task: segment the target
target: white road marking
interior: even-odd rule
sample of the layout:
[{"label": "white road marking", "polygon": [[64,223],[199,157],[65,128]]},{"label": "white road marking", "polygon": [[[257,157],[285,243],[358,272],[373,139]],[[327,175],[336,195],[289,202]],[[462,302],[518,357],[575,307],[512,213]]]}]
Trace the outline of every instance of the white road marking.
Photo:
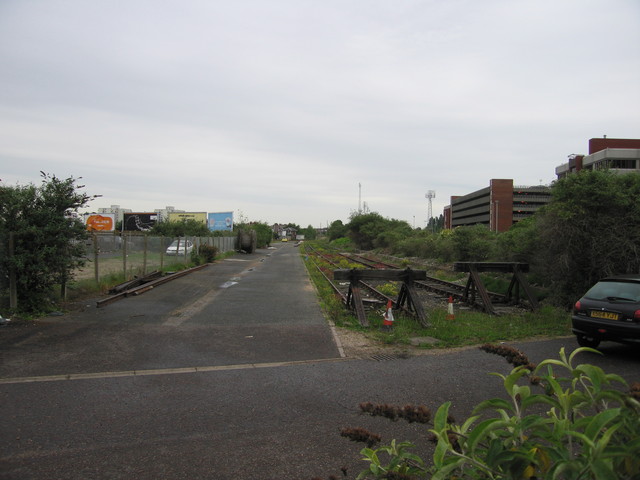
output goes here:
[{"label": "white road marking", "polygon": [[271,368],[291,366],[307,364],[335,362],[347,360],[343,357],[336,358],[308,360],[243,364],[216,366],[208,366],[158,369],[105,372],[66,374],[41,376],[6,378],[0,380],[0,384],[8,384],[31,383],[60,381],[100,379],[124,377],[135,377],[161,375],[168,375],[209,372],[266,368]]}]

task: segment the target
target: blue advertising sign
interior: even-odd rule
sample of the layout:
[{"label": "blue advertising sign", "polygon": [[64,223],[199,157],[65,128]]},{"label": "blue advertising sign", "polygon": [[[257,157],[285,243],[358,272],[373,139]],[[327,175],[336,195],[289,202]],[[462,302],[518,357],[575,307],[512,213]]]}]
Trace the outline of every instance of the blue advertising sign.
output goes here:
[{"label": "blue advertising sign", "polygon": [[233,212],[220,212],[216,213],[208,213],[208,226],[209,230],[213,231],[220,230],[233,231]]}]

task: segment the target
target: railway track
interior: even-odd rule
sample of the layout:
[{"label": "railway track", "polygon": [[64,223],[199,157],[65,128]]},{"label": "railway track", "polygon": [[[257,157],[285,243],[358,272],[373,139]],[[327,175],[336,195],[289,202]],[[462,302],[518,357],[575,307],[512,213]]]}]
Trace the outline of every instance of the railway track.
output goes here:
[{"label": "railway track", "polygon": [[[348,302],[349,282],[338,282],[333,279],[333,271],[338,269],[349,268],[347,264],[350,260],[348,255],[336,252],[321,252],[308,244],[305,247],[307,252],[311,257],[315,257],[323,260],[323,262],[319,262],[312,260],[317,269],[323,276],[331,286],[335,293],[341,297],[342,302],[346,305]],[[390,299],[395,306],[396,300],[382,292],[372,284],[367,282],[361,282],[363,289],[362,301],[368,309],[377,308],[381,308],[385,306]],[[351,262],[361,265],[368,265],[363,262]]]},{"label": "railway track", "polygon": [[[320,251],[308,243],[305,247],[308,255],[322,261],[313,261],[317,268],[346,305],[348,301],[349,282],[337,282],[333,280],[333,271],[339,269],[363,268],[370,269],[403,269],[407,267],[358,254],[324,250]],[[413,285],[419,290],[425,292],[422,299],[428,308],[445,307],[450,297],[455,301],[460,302],[464,301],[466,285],[447,281],[428,275],[425,280],[414,280]],[[361,281],[364,306],[370,309],[382,309],[390,299],[395,309],[397,306],[396,299],[380,291],[380,285]],[[487,308],[481,300],[472,296],[473,303],[467,304],[468,307],[480,310],[489,311],[494,307]],[[501,303],[505,302],[505,296],[494,292],[488,292],[491,302]],[[413,314],[405,308],[406,313]]]}]

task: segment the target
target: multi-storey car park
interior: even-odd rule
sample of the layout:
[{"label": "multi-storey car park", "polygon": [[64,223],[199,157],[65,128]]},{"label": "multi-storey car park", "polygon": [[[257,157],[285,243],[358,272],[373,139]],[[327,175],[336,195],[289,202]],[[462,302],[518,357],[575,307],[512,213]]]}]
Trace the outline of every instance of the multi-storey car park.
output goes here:
[{"label": "multi-storey car park", "polygon": [[[550,201],[550,187],[545,185],[533,186],[513,186],[513,179],[491,179],[488,187],[460,196],[451,196],[451,203],[444,208],[444,227],[450,229],[460,226],[481,224],[485,225],[492,231],[503,232],[519,221],[533,214]],[[589,155],[570,155],[568,162],[556,168],[556,175],[558,179],[581,170],[608,169],[617,173],[640,172],[640,139],[617,139],[604,137],[589,139]]]}]

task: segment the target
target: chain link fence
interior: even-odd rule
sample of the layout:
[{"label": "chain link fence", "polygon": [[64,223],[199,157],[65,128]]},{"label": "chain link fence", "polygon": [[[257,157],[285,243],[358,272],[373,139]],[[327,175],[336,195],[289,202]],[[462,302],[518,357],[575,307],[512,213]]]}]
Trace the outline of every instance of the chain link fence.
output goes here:
[{"label": "chain link fence", "polygon": [[192,261],[192,252],[198,252],[201,245],[205,245],[217,248],[219,254],[235,250],[236,246],[236,237],[193,237],[189,236],[180,238],[151,236],[137,233],[108,234],[94,233],[88,240],[85,266],[73,273],[76,280],[95,279],[98,283],[102,277],[113,275],[122,274],[126,280],[158,270],[165,270],[174,267],[179,268]]}]

